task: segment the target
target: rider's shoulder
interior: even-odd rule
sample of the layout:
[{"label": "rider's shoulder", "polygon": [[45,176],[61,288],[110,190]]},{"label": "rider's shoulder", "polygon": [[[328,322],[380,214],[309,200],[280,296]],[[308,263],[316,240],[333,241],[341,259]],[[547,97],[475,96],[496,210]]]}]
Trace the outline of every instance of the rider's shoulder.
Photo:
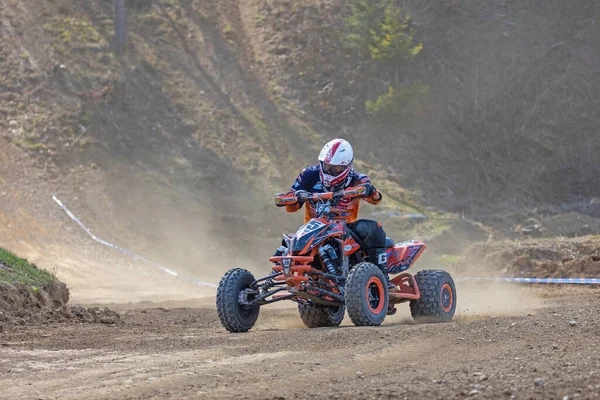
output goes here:
[{"label": "rider's shoulder", "polygon": [[312,166],[311,166],[304,168],[300,174],[300,176],[318,176],[319,174],[319,167],[318,165],[314,165]]},{"label": "rider's shoulder", "polygon": [[305,190],[312,190],[314,185],[318,182],[320,178],[318,166],[310,166],[303,169],[301,173],[297,177],[293,187],[294,190],[304,189]]},{"label": "rider's shoulder", "polygon": [[314,172],[318,173],[319,171],[319,165],[311,165],[313,166],[309,166],[305,168],[304,168],[302,172]]},{"label": "rider's shoulder", "polygon": [[371,183],[370,179],[367,175],[354,170],[352,170],[352,184],[365,183]]}]

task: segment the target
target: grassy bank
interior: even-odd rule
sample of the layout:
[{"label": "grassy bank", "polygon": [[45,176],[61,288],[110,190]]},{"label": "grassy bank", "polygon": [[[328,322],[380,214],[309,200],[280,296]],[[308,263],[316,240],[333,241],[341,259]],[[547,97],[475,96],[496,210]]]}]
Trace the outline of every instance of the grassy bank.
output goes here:
[{"label": "grassy bank", "polygon": [[28,261],[18,257],[10,252],[0,248],[0,281],[5,281],[9,283],[21,283],[37,287],[43,286],[54,281],[55,277],[50,273],[44,270],[40,269],[36,266]]}]

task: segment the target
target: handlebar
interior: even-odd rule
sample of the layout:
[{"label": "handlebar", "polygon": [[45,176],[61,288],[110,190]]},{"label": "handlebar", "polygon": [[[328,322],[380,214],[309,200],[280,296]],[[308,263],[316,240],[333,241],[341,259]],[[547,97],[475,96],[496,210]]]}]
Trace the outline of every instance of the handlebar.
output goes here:
[{"label": "handlebar", "polygon": [[[367,197],[371,184],[364,184],[345,189],[342,194],[341,198],[352,198]],[[297,204],[299,201],[298,197],[292,193],[280,193],[275,195],[275,202],[276,206],[280,207]],[[323,193],[309,193],[305,200],[311,200],[316,201],[320,200],[327,201],[332,199],[335,194],[331,192],[327,192]]]}]

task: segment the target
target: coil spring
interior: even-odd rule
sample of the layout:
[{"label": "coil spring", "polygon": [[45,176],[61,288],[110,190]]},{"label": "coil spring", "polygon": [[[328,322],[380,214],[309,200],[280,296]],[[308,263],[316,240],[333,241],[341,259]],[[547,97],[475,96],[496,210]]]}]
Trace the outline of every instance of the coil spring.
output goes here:
[{"label": "coil spring", "polygon": [[269,276],[261,286],[264,289],[266,289],[272,286],[274,283],[272,276],[274,276],[278,274],[278,272],[276,271],[271,271],[271,272],[269,275]]},{"label": "coil spring", "polygon": [[324,246],[319,249],[319,254],[323,263],[326,267],[329,273],[333,275],[337,275],[337,270],[333,264],[328,252],[328,248],[332,247],[328,245]]}]

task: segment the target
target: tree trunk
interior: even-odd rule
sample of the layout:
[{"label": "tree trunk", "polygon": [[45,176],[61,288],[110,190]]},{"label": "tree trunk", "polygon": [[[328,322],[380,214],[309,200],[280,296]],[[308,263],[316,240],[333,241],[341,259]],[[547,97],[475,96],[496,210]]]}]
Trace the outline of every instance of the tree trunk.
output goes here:
[{"label": "tree trunk", "polygon": [[114,0],[114,16],[115,38],[115,46],[116,52],[122,55],[126,49],[127,39],[127,16],[126,11],[125,0]]},{"label": "tree trunk", "polygon": [[115,38],[115,50],[116,56],[122,61],[122,69],[116,89],[116,105],[118,109],[122,110],[125,108],[126,86],[126,76],[127,68],[126,64],[127,60],[127,18],[125,0],[114,0],[114,16]]}]

